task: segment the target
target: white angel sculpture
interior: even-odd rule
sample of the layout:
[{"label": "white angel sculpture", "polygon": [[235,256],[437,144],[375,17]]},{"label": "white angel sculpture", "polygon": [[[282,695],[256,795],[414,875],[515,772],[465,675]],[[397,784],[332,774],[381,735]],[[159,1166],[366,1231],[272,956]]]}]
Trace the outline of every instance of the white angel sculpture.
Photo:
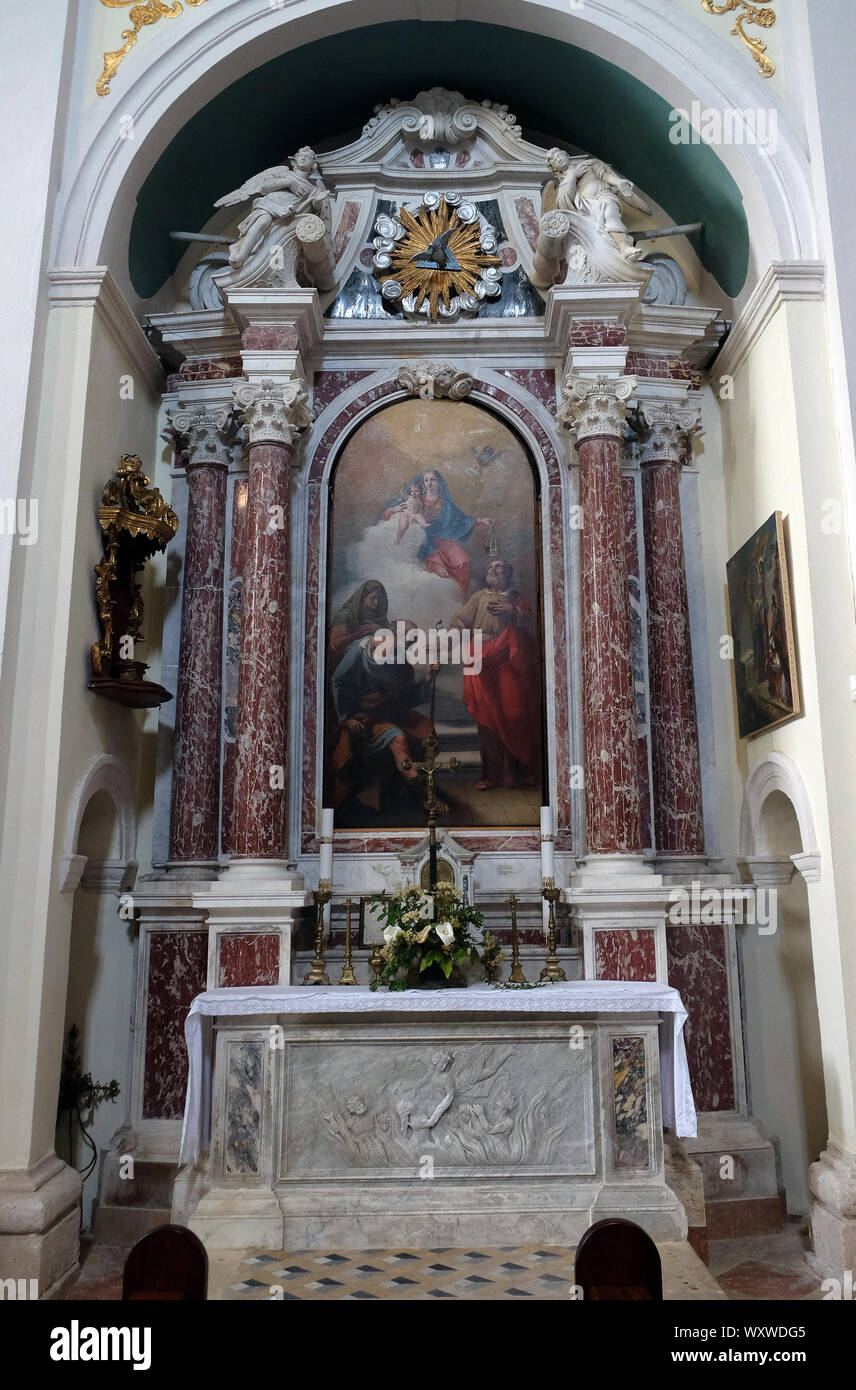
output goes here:
[{"label": "white angel sculpture", "polygon": [[229,253],[232,268],[240,268],[265,240],[275,223],[291,225],[302,215],[310,213],[321,218],[329,235],[331,219],[330,196],[317,171],[316,155],[310,147],[302,147],[291,160],[290,165],[273,166],[249,179],[238,189],[218,200],[214,206],[235,206],[252,199],[252,210],[238,225],[239,239],[231,245]]},{"label": "white angel sculpture", "polygon": [[645,213],[650,213],[650,206],[630,181],[621,177],[608,165],[593,156],[573,158],[560,148],[552,148],[546,155],[547,168],[553,176],[545,185],[542,197],[542,213],[556,209],[575,212],[589,218],[603,235],[609,237],[616,248],[626,260],[637,260],[643,252],[634,243],[624,224],[621,213],[621,203],[625,202]]}]

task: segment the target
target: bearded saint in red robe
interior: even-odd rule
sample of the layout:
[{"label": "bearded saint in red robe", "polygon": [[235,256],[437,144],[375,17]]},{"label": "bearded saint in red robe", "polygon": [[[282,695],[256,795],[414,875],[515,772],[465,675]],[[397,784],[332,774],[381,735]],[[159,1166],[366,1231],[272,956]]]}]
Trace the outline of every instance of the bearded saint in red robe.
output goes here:
[{"label": "bearded saint in red robe", "polygon": [[482,764],[482,779],[476,784],[479,791],[499,787],[536,786],[540,774],[541,744],[539,668],[537,646],[525,623],[532,607],[518,591],[511,588],[512,567],[507,561],[493,560],[488,568],[484,588],[474,593],[449,626],[482,633],[481,672],[464,674],[463,699],[477,726]]}]

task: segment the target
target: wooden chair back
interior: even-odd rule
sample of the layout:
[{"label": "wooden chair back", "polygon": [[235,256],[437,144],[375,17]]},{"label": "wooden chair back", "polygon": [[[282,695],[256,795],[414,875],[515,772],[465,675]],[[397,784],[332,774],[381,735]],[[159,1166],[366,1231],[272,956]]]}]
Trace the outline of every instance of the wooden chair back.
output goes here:
[{"label": "wooden chair back", "polygon": [[586,1230],[577,1248],[575,1260],[575,1283],[582,1289],[584,1300],[643,1300],[662,1301],[662,1271],[659,1253],[651,1236],[639,1226],[628,1220],[616,1217],[598,1221]]},{"label": "wooden chair back", "polygon": [[161,1301],[205,1301],[207,1294],[208,1258],[203,1244],[193,1232],[179,1225],[164,1225],[149,1232],[138,1241],[129,1254],[124,1267],[122,1301],[156,1300]]}]

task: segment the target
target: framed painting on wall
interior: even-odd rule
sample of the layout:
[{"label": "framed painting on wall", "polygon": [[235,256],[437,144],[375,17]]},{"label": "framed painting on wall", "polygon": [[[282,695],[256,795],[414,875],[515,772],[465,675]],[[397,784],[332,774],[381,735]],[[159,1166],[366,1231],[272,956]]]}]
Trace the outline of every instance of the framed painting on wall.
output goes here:
[{"label": "framed painting on wall", "polygon": [[543,796],[543,682],[540,551],[536,475],[520,437],[492,413],[468,402],[417,399],[398,402],[372,415],[351,434],[336,465],[331,487],[325,690],[325,797],[335,810],[336,829],[407,828],[425,825],[424,781],[408,763],[421,760],[426,736],[435,730],[446,770],[438,775],[439,825],[537,827]]},{"label": "framed painting on wall", "polygon": [[727,582],[734,653],[734,665],[739,731],[740,738],[753,737],[801,714],[787,558],[781,512],[776,511],[727,562]]}]

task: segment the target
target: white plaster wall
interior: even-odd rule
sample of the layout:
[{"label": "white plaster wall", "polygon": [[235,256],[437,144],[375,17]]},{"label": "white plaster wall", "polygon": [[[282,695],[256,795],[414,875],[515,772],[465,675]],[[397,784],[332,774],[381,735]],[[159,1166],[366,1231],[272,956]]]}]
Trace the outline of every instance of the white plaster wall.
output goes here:
[{"label": "white plaster wall", "polygon": [[[5,272],[0,279],[0,322],[9,334],[0,377],[0,499],[33,496],[28,465],[21,460],[25,450],[27,406],[38,386],[46,310],[43,277],[53,218],[53,204],[63,154],[68,79],[71,63],[68,41],[78,0],[43,0],[35,16],[31,7],[8,3],[0,6],[0,50],[6,55],[0,97],[0,116],[5,137],[0,144],[0,185],[5,191],[2,230]],[[6,638],[7,595],[13,551],[20,543],[0,530],[0,669]],[[0,700],[0,742],[2,738],[5,701]],[[13,654],[17,644],[11,632]]]},{"label": "white plaster wall", "polygon": [[[82,1072],[91,1074],[95,1082],[106,1083],[116,1078],[122,1091],[115,1101],[103,1101],[95,1110],[88,1130],[98,1150],[98,1163],[84,1184],[82,1203],[83,1228],[90,1228],[92,1202],[96,1197],[102,1150],[109,1148],[111,1138],[123,1122],[129,1099],[129,1034],[132,1018],[136,925],[117,916],[117,900],[114,894],[91,891],[81,885],[74,895],[69,972],[64,1029],[65,1038],[72,1024],[78,1024]],[[67,1122],[65,1118],[57,1131],[57,1152],[81,1170],[92,1155],[81,1139],[76,1119],[73,1126],[74,1148],[72,1157],[67,1152]]]},{"label": "white plaster wall", "polygon": [[[848,549],[843,519],[843,479],[832,404],[825,305],[818,299],[782,303],[735,375],[734,399],[721,401],[728,553],[733,553],[775,509],[784,512],[789,543],[790,575],[804,716],[753,739],[737,740],[732,671],[726,673],[731,686],[732,726],[730,737],[723,727],[717,752],[724,780],[730,782],[732,814],[724,813],[723,826],[736,833],[744,783],[760,760],[772,750],[793,759],[805,783],[814,818],[821,857],[821,881],[810,886],[811,930],[831,1138],[846,1148],[855,1148],[854,1081],[856,1054],[856,942],[850,921],[856,895],[856,860],[852,852],[853,788],[856,783],[856,707],[848,696],[849,671],[856,670],[856,635],[852,621]],[[830,501],[842,508],[840,531],[828,533],[822,528]]]},{"label": "white plaster wall", "polygon": [[[150,753],[155,725],[153,712],[126,710],[87,691],[89,647],[98,635],[93,596],[93,567],[102,554],[95,510],[103,487],[125,451],[152,458],[155,441],[156,405],[137,374],[133,401],[120,399],[119,377],[130,370],[127,354],[93,307],[54,308],[48,318],[44,377],[51,387],[43,393],[38,416],[35,456],[36,489],[45,502],[40,515],[40,540],[26,552],[16,686],[9,710],[11,742],[9,779],[2,811],[4,830],[0,851],[0,893],[9,922],[27,923],[27,930],[0,934],[0,1090],[6,1107],[0,1138],[0,1169],[25,1167],[52,1152],[62,1041],[72,909],[71,897],[59,892],[56,873],[72,797],[79,780],[100,753],[111,753],[126,766],[139,803],[150,801],[154,760]],[[146,587],[146,659],[152,663],[151,678],[158,679],[158,604]]]}]

